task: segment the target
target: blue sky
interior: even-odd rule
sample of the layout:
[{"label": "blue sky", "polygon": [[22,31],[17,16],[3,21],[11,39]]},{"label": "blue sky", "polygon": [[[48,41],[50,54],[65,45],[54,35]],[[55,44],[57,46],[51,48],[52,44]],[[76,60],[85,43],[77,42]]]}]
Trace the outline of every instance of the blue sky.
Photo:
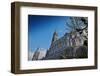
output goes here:
[{"label": "blue sky", "polygon": [[43,48],[48,49],[51,43],[52,37],[55,30],[58,32],[59,37],[63,36],[63,35],[67,30],[66,31],[65,26],[66,20],[69,18],[66,16],[50,16],[36,15],[28,15],[28,47],[29,51],[33,52],[34,51],[38,48]]}]

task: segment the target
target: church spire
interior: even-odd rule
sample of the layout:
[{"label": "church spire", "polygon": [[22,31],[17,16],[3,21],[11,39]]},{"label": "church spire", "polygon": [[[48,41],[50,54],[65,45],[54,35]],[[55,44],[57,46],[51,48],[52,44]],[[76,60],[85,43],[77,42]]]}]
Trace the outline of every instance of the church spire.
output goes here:
[{"label": "church spire", "polygon": [[51,44],[57,40],[58,40],[58,34],[55,29],[55,33],[54,31],[53,36]]}]

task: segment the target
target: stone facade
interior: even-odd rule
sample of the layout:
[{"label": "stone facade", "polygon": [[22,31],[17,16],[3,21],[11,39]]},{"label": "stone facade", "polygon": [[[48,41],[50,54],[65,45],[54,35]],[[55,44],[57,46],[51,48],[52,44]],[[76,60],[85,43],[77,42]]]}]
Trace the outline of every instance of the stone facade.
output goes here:
[{"label": "stone facade", "polygon": [[[50,48],[48,49],[45,57],[44,60],[53,59],[63,59],[67,57],[68,58],[74,58],[78,56],[77,54],[76,56],[76,52],[78,52],[80,47],[83,48],[84,39],[83,36],[80,36],[82,35],[77,32],[76,31],[68,33],[65,33],[63,37],[59,38],[58,39],[58,35],[56,31],[55,31],[53,35],[53,36]],[[85,50],[86,52],[84,53],[87,53],[87,46]]]},{"label": "stone facade", "polygon": [[45,57],[46,53],[46,49],[42,48],[37,48],[33,56],[32,60],[41,60]]}]

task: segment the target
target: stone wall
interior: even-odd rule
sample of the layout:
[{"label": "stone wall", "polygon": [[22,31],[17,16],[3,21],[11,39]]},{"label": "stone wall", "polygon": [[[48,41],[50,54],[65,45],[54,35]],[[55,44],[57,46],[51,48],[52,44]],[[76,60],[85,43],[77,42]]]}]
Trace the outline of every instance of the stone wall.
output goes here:
[{"label": "stone wall", "polygon": [[[67,58],[73,58],[82,57],[80,56],[78,55],[83,55],[83,54],[84,50],[83,52],[84,49],[87,56],[87,47],[83,46],[83,43],[84,41],[81,35],[76,32],[70,32],[72,33],[67,33],[62,37],[57,40],[53,43],[52,44],[47,52],[46,57],[43,59],[60,59],[64,58],[62,59]],[[85,56],[81,56],[83,57]],[[86,55],[85,57],[87,57]]]}]

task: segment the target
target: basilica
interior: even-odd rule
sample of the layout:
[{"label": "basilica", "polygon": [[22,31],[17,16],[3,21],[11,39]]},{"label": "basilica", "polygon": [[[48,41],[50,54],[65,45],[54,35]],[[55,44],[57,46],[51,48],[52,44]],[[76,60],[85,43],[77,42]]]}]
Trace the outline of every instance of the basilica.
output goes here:
[{"label": "basilica", "polygon": [[[39,48],[37,50],[37,52],[36,50],[33,56],[32,60],[43,60],[58,59],[74,59],[77,58],[75,59],[82,58],[88,58],[88,47],[86,42],[84,42],[88,39],[84,38],[83,34],[80,34],[80,32],[75,31],[67,33],[66,33],[60,38],[58,37],[58,33],[55,31],[53,34],[53,35],[52,39],[51,44],[48,50],[45,49],[45,50],[42,48],[43,49]],[[84,29],[83,32],[84,34]]]},{"label": "basilica", "polygon": [[59,34],[55,31],[53,35],[53,36],[50,47],[47,51],[46,55],[43,59],[43,60],[54,59],[64,59],[79,58],[87,58],[88,50],[87,46],[85,45],[84,44],[85,40],[83,36],[78,32],[76,31],[68,33],[65,33],[63,37],[59,38],[58,35]]}]

